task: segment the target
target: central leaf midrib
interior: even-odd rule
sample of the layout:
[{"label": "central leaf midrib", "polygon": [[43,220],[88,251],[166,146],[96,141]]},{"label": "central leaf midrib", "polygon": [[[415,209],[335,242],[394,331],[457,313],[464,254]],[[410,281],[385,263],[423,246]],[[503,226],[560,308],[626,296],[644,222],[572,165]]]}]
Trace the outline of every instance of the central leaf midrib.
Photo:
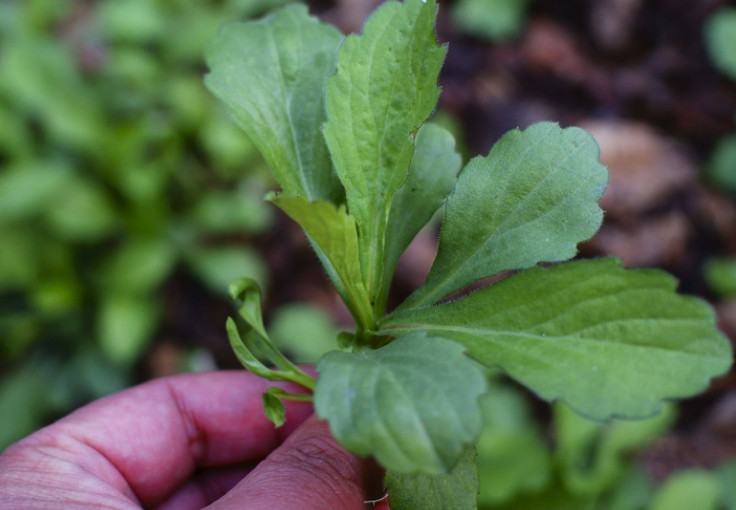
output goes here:
[{"label": "central leaf midrib", "polygon": [[[558,335],[542,333],[533,333],[526,331],[518,331],[487,328],[471,328],[463,326],[456,326],[416,323],[391,326],[386,328],[386,332],[409,331],[419,331],[436,332],[440,334],[444,332],[459,333],[494,343],[501,343],[507,346],[513,346],[498,338],[493,340],[493,337],[512,337],[547,342],[557,342],[561,341],[571,343],[604,344],[616,347],[653,350],[704,358],[713,358],[720,359],[720,357],[685,351],[682,348],[647,344],[636,344],[591,337],[577,336],[571,333],[563,335]],[[649,321],[653,319],[636,319],[624,318],[610,321],[605,321],[595,325],[620,322]],[[693,318],[683,318],[681,319],[666,319],[670,322],[692,322]],[[589,329],[590,325],[580,329]]]}]

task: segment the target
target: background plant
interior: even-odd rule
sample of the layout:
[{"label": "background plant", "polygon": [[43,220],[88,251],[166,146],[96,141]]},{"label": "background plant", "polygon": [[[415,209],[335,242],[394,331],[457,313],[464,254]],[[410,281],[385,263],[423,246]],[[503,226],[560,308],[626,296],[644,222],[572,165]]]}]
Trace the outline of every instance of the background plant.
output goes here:
[{"label": "background plant", "polygon": [[4,1],[0,7],[0,199],[0,413],[5,418],[0,429],[0,447],[93,397],[127,386],[134,380],[134,369],[162,324],[164,304],[160,290],[178,271],[190,274],[212,293],[224,296],[230,279],[245,273],[265,285],[268,277],[261,256],[241,242],[271,225],[272,213],[262,205],[261,196],[272,184],[259,155],[211,99],[201,82],[201,54],[223,18],[246,18],[285,2],[262,0],[214,2],[126,0],[90,4],[82,2]]},{"label": "background plant", "polygon": [[[736,60],[733,49],[736,45],[736,8],[724,7],[715,12],[709,20],[704,29],[705,39],[711,60],[716,68],[729,78],[736,80]],[[736,133],[718,140],[705,172],[711,182],[728,193],[736,194]],[[723,257],[711,259],[707,264],[705,271],[712,288],[721,296],[729,298],[736,296],[736,259]]]}]

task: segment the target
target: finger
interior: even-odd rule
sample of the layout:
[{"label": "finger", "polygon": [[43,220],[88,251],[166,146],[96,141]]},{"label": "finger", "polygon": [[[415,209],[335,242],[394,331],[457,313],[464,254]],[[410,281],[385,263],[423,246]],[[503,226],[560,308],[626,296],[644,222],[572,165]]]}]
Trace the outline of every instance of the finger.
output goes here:
[{"label": "finger", "polygon": [[199,510],[218,499],[230,490],[248,474],[252,471],[255,463],[251,463],[245,466],[238,466],[223,468],[212,468],[196,474],[192,477],[163,503],[155,508],[157,510]]},{"label": "finger", "polygon": [[[270,383],[244,371],[187,374],[155,380],[94,402],[21,442],[17,447],[48,446],[55,447],[80,467],[146,507],[158,505],[193,473],[198,466],[218,466],[261,459],[282,442],[284,438],[311,413],[311,404],[287,402],[287,423],[278,430],[264,416],[261,396]],[[296,392],[301,390],[295,385],[281,384],[287,391]]]},{"label": "finger", "polygon": [[262,462],[241,482],[221,499],[208,508],[212,510],[267,510],[292,510],[297,508],[301,510],[361,510],[366,508],[366,474],[363,461],[344,450],[331,435],[326,423],[313,417],[308,420]]}]

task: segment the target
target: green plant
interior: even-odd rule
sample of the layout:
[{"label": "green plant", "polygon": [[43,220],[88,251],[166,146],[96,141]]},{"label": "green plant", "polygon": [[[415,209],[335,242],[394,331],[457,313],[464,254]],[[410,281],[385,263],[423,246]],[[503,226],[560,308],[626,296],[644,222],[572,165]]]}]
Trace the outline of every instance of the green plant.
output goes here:
[{"label": "green plant", "polygon": [[[736,8],[725,7],[719,9],[714,12],[704,26],[704,38],[711,61],[716,68],[731,79],[736,80],[736,54],[733,50],[736,46]],[[736,134],[731,134],[721,138],[716,144],[705,168],[705,174],[708,180],[720,189],[732,195],[736,193]],[[720,257],[707,261],[704,270],[706,280],[714,292],[722,298],[732,298],[736,293],[736,258]]]},{"label": "green plant", "polygon": [[706,46],[709,52],[712,63],[722,72],[736,81],[736,54],[732,51],[736,40],[736,8],[730,7],[724,7],[715,11],[707,21],[704,28]]},{"label": "green plant", "polygon": [[267,284],[265,265],[258,253],[241,241],[266,230],[273,215],[260,198],[273,184],[258,153],[229,120],[224,108],[210,108],[211,97],[201,81],[202,51],[223,17],[247,18],[284,3],[280,0],[241,0],[211,1],[125,0],[87,4],[81,1],[3,0],[0,10],[0,221],[0,415],[15,417],[0,429],[0,448],[89,400],[134,383],[133,367],[139,363],[164,323],[163,288],[176,275],[186,272],[202,287],[226,301],[225,289],[232,278],[245,273]]},{"label": "green plant", "polygon": [[[630,459],[631,454],[645,447],[660,435],[674,419],[674,406],[668,404],[660,414],[652,418],[634,421],[613,419],[600,423],[583,418],[558,401],[554,404],[550,431],[554,433],[551,439],[547,438],[531,415],[528,402],[518,390],[496,379],[491,380],[490,390],[481,401],[485,425],[477,444],[477,460],[480,482],[478,506],[484,510],[501,509],[519,509],[572,510],[582,508],[633,510],[643,508],[652,498],[653,484]],[[622,499],[627,499],[630,503],[623,507]]]},{"label": "green plant", "polygon": [[[711,62],[721,73],[736,81],[736,54],[733,50],[736,45],[736,8],[725,7],[715,11],[704,26],[704,38]],[[711,182],[726,191],[736,194],[736,133],[719,140],[707,166],[706,173]]]},{"label": "green plant", "polygon": [[[649,417],[659,412],[662,400],[694,395],[731,366],[730,344],[715,328],[712,310],[698,299],[677,295],[673,278],[657,270],[626,270],[613,258],[564,262],[576,254],[576,244],[593,236],[603,216],[597,204],[607,185],[607,171],[598,161],[598,145],[585,131],[545,122],[503,135],[486,157],[474,157],[456,178],[461,162],[448,131],[427,122],[441,93],[436,82],[447,48],[437,45],[434,27],[437,6],[433,0],[384,3],[367,22],[361,35],[344,35],[308,15],[304,6],[289,6],[257,22],[226,24],[208,49],[206,86],[224,103],[261,152],[284,191],[267,198],[302,226],[330,278],[355,320],[355,331],[338,334],[336,348],[318,359],[316,380],[293,364],[271,342],[260,314],[260,291],[254,281],[245,278],[231,284],[231,295],[240,302],[239,323],[230,318],[226,327],[235,352],[245,367],[268,379],[296,381],[310,391],[295,396],[274,388],[264,395],[265,412],[279,425],[284,419],[281,399],[313,399],[317,415],[328,420],[333,434],[350,452],[374,456],[385,468],[391,508],[475,508],[477,487],[474,445],[482,431],[483,418],[479,398],[488,391],[484,367],[497,367],[546,400],[560,400],[577,412],[595,419]],[[388,292],[399,257],[415,235],[444,203],[445,211],[437,256],[424,285],[387,314]],[[518,272],[468,295],[457,295],[474,282],[510,271]]]},{"label": "green plant", "polygon": [[452,8],[452,17],[456,25],[466,33],[496,42],[508,40],[516,36],[519,32],[525,20],[528,0],[459,0]]}]

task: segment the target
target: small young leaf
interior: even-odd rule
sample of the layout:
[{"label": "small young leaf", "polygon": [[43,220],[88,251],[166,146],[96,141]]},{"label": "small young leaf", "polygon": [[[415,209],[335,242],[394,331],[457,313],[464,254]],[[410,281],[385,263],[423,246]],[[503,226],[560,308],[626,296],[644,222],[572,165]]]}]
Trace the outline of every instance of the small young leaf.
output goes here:
[{"label": "small young leaf", "polygon": [[338,30],[308,15],[306,5],[290,5],[256,22],[232,23],[224,26],[207,50],[206,59],[211,71],[205,79],[207,87],[228,106],[240,126],[248,135],[264,157],[282,188],[288,193],[310,199],[338,200],[342,193],[339,182],[333,171],[320,129],[325,119],[323,84],[326,76],[333,71],[338,47],[343,37]]},{"label": "small young leaf", "polygon": [[312,242],[330,277],[347,306],[361,325],[368,328],[372,327],[373,321],[372,307],[361,278],[358,239],[354,218],[346,212],[344,206],[337,207],[330,203],[322,201],[310,202],[303,198],[282,194],[269,196],[269,200],[300,224]]},{"label": "small young leaf", "polygon": [[590,238],[599,228],[602,218],[602,211],[597,204],[607,185],[608,175],[605,167],[598,162],[599,150],[595,140],[583,130],[576,128],[561,129],[557,124],[543,121],[522,131],[514,130],[509,132],[496,143],[487,157],[477,157],[470,161],[461,173],[454,191],[449,197],[437,257],[424,286],[406,301],[404,307],[432,304],[476,280],[494,275],[505,270],[528,268],[538,263],[567,260],[575,255],[577,243]]},{"label": "small young leaf", "polygon": [[231,347],[242,365],[252,373],[268,380],[274,380],[273,377],[274,372],[267,367],[250,351],[241,337],[236,324],[232,318],[228,318],[226,322],[226,330]]},{"label": "small young leaf", "polygon": [[387,471],[385,478],[385,486],[390,489],[389,498],[390,510],[477,510],[476,498],[478,491],[478,475],[475,463],[475,451],[474,447],[467,447],[463,453],[460,459],[449,473],[436,475],[418,474],[408,475]]},{"label": "small young leaf", "polygon": [[657,270],[624,270],[617,259],[608,258],[572,262],[548,268],[533,268],[510,277],[454,302],[398,313],[388,318],[382,326],[391,334],[418,330],[452,339],[466,346],[470,356],[489,366],[497,366],[547,400],[561,399],[577,411],[592,418],[604,420],[612,415],[629,418],[644,418],[659,412],[660,400],[686,397],[703,390],[710,379],[727,371],[731,363],[731,348],[725,337],[715,329],[713,312],[703,301],[675,294],[676,281],[670,276]]},{"label": "small young leaf", "polygon": [[[280,380],[295,382],[309,389],[314,389],[314,378],[297,367],[289,360],[274,346],[264,328],[261,309],[261,293],[257,282],[249,278],[242,278],[230,283],[230,293],[232,298],[241,302],[238,312],[249,328],[251,343],[250,347],[241,339],[236,323],[229,317],[226,324],[229,339],[232,347],[242,364],[249,370],[259,376],[272,381]],[[276,366],[279,370],[270,370],[259,360],[254,352],[265,357]]]},{"label": "small young leaf", "polygon": [[289,400],[312,402],[312,395],[308,393],[302,394],[295,394],[289,393],[277,386],[271,386],[262,396],[264,411],[269,420],[278,428],[282,426],[286,421],[286,411],[283,402],[284,399]]},{"label": "small young leaf", "polygon": [[240,316],[245,320],[249,327],[253,329],[258,335],[264,338],[268,338],[263,322],[261,304],[261,292],[260,287],[254,279],[244,277],[233,281],[229,287],[229,293],[232,299],[242,301],[239,310]]},{"label": "small young leaf", "polygon": [[437,46],[434,25],[437,8],[434,0],[407,0],[403,3],[387,2],[375,11],[365,25],[362,35],[352,35],[346,38],[339,52],[336,74],[327,80],[325,94],[328,120],[324,127],[324,135],[337,172],[346,190],[347,204],[358,225],[361,238],[361,266],[369,295],[374,296],[383,274],[382,259],[385,230],[392,198],[405,181],[414,150],[412,136],[434,109],[439,95],[437,77],[445,55],[445,48]]},{"label": "small young leaf", "polygon": [[412,240],[438,209],[452,189],[463,159],[455,150],[455,141],[451,133],[440,126],[425,123],[418,132],[415,141],[416,145],[407,180],[397,192],[392,203],[387,227],[384,263],[384,276],[382,284],[381,304],[377,308],[379,312],[383,312],[386,296],[399,258]]},{"label": "small young leaf", "polygon": [[465,447],[476,439],[481,429],[481,417],[477,398],[485,391],[486,381],[480,366],[463,355],[463,346],[442,338],[428,337],[422,334],[412,334],[401,338],[380,349],[347,353],[335,351],[327,354],[318,363],[317,370],[320,374],[315,391],[315,410],[320,417],[328,420],[333,434],[348,450],[358,455],[374,455],[381,464],[389,470],[406,474],[420,473],[431,474],[446,473],[454,466]]},{"label": "small young leaf", "polygon": [[261,395],[262,396],[264,411],[269,420],[278,428],[284,424],[286,420],[286,413],[285,406],[279,398],[270,391],[273,387]]}]

